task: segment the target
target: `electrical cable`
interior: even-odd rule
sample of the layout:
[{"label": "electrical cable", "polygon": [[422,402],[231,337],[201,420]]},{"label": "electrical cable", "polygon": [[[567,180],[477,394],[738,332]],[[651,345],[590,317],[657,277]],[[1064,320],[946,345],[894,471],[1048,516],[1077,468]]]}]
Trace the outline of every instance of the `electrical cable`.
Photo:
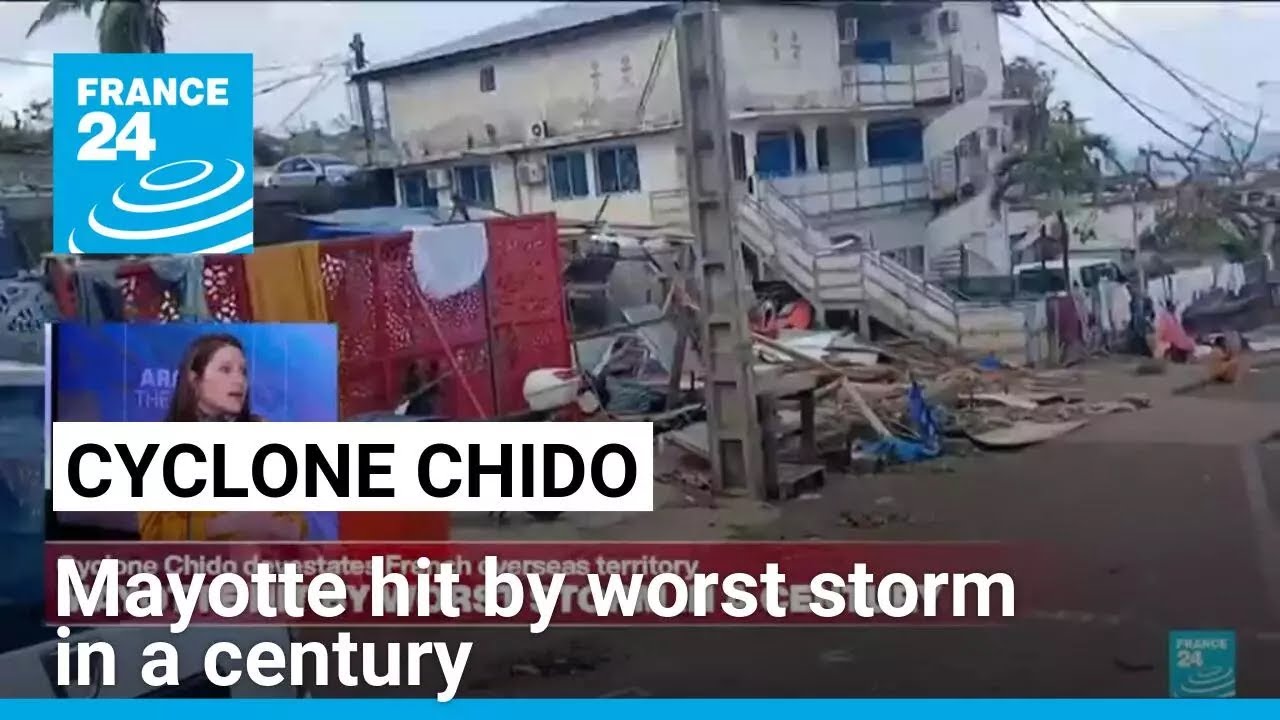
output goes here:
[{"label": "electrical cable", "polygon": [[[1107,19],[1087,2],[1082,0],[1080,4],[1108,28],[1132,47],[1130,48],[1149,60],[1173,79],[1189,94],[1201,102],[1210,116],[1215,116],[1210,110],[1216,110],[1221,114],[1236,121],[1245,127],[1252,129],[1254,123],[1242,118],[1206,97],[1200,92],[1193,88],[1174,70],[1153,54],[1141,46],[1132,38]],[[1062,10],[1049,6],[1062,14]],[[1220,118],[1214,118],[1221,122]]]},{"label": "electrical cable", "polygon": [[277,127],[283,128],[287,122],[303,108],[318,96],[320,92],[341,75],[339,73],[329,73],[323,77],[316,85],[314,85],[296,106],[278,122]]},{"label": "electrical cable", "polygon": [[[1175,73],[1183,79],[1199,87],[1204,91],[1221,98],[1238,106],[1247,111],[1254,111],[1260,108],[1258,104],[1245,101],[1228,94],[1197,78],[1184,70],[1165,63],[1168,70]],[[1128,45],[1102,32],[1091,25],[1073,16],[1055,3],[1048,6],[1053,10],[1072,24],[1092,34],[1115,48],[1133,53],[1139,51],[1133,46]],[[1090,6],[1089,11],[1096,13]]]},{"label": "electrical cable", "polygon": [[[1016,23],[1008,20],[1007,26],[1023,35],[1036,44],[1053,53],[1062,60],[1092,78],[1096,80],[1097,78],[1092,71],[1078,60],[1070,56],[1052,44]],[[1135,95],[1130,94],[1134,101],[1161,115],[1186,126],[1190,129],[1198,131],[1203,128],[1203,124],[1198,125]]]},{"label": "electrical cable", "polygon": [[0,57],[0,64],[33,67],[52,68],[52,63],[39,61],[28,60],[20,58],[8,57]]},{"label": "electrical cable", "polygon": [[259,88],[255,88],[254,96],[259,97],[304,80],[325,76],[327,73],[318,70],[286,78],[269,83]]},{"label": "electrical cable", "polygon": [[[312,61],[287,64],[266,65],[254,68],[254,72],[273,72],[304,67],[314,69],[320,68],[335,67],[346,62],[341,54],[336,54]],[[53,68],[53,62],[29,60],[21,58],[0,56],[0,64],[47,68]]]},{"label": "electrical cable", "polygon": [[1162,134],[1193,154],[1199,154],[1220,163],[1228,164],[1228,161],[1199,149],[1188,143],[1171,132],[1138,106],[1103,73],[1074,42],[1066,32],[1058,25],[1044,8],[1041,0],[1031,0],[1032,4],[1061,38],[1099,78],[1107,86],[1136,113]]}]

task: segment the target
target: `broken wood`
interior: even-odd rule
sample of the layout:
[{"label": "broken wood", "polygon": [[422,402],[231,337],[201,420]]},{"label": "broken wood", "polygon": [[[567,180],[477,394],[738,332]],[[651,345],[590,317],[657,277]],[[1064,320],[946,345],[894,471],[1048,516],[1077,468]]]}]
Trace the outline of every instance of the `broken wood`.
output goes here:
[{"label": "broken wood", "polygon": [[1003,449],[1018,448],[1040,443],[1072,432],[1086,425],[1086,421],[1047,423],[1028,421],[1019,421],[1008,427],[970,435],[970,440],[980,447]]},{"label": "broken wood", "polygon": [[[806,364],[844,378],[844,373],[839,369],[822,360],[815,359],[763,335],[753,333],[753,338],[755,342],[786,356],[797,362]],[[895,437],[886,425],[875,413],[862,395],[848,379],[841,379],[838,386],[853,402],[860,412],[875,431],[884,439]]]}]

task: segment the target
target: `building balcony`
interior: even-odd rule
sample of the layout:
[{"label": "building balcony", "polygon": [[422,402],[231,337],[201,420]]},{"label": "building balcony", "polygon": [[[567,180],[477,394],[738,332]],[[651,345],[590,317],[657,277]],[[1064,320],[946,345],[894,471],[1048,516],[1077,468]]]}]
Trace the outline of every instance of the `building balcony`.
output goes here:
[{"label": "building balcony", "polygon": [[766,180],[775,191],[800,211],[811,217],[822,217],[838,213],[925,200],[931,196],[925,164],[905,164],[865,168],[840,172],[819,172]]},{"label": "building balcony", "polygon": [[841,66],[841,89],[844,102],[850,106],[906,105],[951,101],[958,84],[953,77],[952,60],[948,55],[939,58],[908,64],[856,63]]}]

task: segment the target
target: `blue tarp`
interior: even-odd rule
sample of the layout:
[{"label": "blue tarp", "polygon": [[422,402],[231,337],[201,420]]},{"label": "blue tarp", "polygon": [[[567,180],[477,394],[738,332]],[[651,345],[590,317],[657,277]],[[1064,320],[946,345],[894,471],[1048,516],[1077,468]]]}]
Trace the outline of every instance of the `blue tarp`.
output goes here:
[{"label": "blue tarp", "polygon": [[[328,213],[296,216],[310,225],[307,234],[308,239],[321,239],[402,233],[406,227],[435,225],[449,223],[451,214],[451,209],[391,207],[343,209]],[[468,216],[476,221],[492,217],[495,213],[478,208],[468,208]]]},{"label": "blue tarp", "polygon": [[913,381],[908,394],[908,413],[912,428],[919,440],[908,440],[900,438],[886,438],[869,445],[867,451],[885,460],[901,463],[911,463],[940,456],[942,449],[941,434],[934,411],[924,399],[922,389],[917,382]]}]

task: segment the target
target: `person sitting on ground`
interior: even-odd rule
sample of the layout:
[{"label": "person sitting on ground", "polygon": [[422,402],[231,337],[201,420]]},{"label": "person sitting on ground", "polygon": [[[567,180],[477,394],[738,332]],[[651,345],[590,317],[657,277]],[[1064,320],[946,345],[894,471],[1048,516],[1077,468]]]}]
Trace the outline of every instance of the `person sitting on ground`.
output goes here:
[{"label": "person sitting on ground", "polygon": [[1213,341],[1210,359],[1210,380],[1219,383],[1235,384],[1239,373],[1240,355],[1232,349],[1225,336],[1218,336]]}]

